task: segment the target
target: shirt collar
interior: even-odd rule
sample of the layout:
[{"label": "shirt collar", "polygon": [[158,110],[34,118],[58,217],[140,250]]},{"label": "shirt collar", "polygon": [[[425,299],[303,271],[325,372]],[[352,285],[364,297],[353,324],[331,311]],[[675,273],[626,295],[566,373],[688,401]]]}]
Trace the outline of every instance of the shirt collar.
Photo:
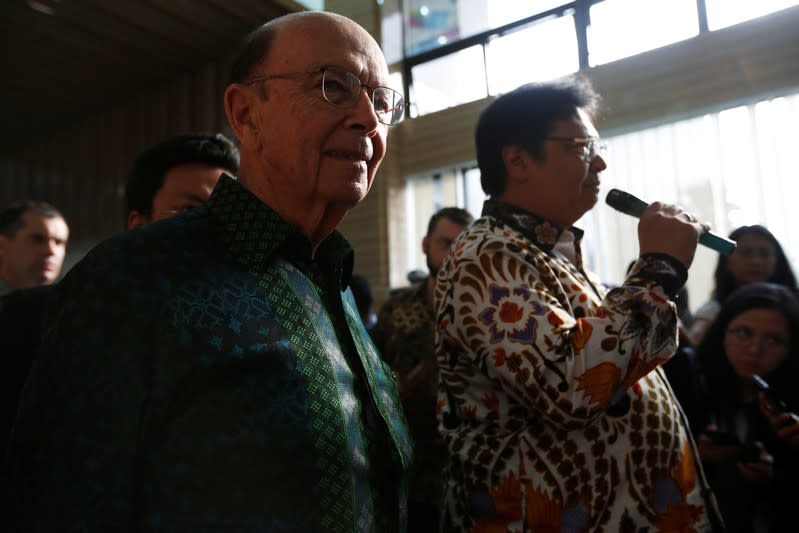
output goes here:
[{"label": "shirt collar", "polygon": [[331,272],[339,273],[342,290],[348,286],[354,265],[354,254],[351,245],[338,231],[334,231],[320,243],[312,259],[312,243],[297,227],[284,220],[280,215],[245,188],[233,177],[222,174],[207,204],[212,218],[221,231],[223,238],[234,257],[248,267],[255,268],[267,262],[277,254],[300,266],[317,263],[322,273]]},{"label": "shirt collar", "polygon": [[[496,200],[486,200],[483,206],[482,216],[490,216],[508,225],[521,233],[543,251],[549,255],[565,231],[572,233],[574,244],[579,244],[584,234],[583,230],[574,226],[564,229],[553,223],[531,212],[519,207]],[[567,241],[573,240],[566,238]]]}]

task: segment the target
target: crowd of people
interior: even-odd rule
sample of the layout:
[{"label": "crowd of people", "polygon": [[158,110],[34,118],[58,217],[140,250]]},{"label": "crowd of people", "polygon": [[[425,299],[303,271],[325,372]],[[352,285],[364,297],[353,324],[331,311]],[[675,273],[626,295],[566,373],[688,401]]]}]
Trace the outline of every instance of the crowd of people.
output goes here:
[{"label": "crowd of people", "polygon": [[376,41],[354,21],[331,13],[303,11],[270,21],[247,36],[232,63],[224,106],[236,143],[220,134],[181,134],[147,149],[133,161],[125,190],[125,230],[104,241],[61,277],[69,230],[62,213],[46,202],[22,201],[0,211],[0,334],[4,347],[2,509],[8,531],[467,532],[695,531],[792,532],[792,506],[799,488],[799,290],[789,261],[776,237],[761,225],[743,226],[729,235],[738,244],[730,256],[719,256],[712,299],[690,314],[684,288],[699,237],[711,228],[677,205],[654,202],[640,215],[637,256],[622,282],[609,289],[582,261],[583,230],[573,225],[597,204],[605,162],[596,123],[600,98],[585,77],[522,86],[497,98],[483,111],[475,128],[475,149],[486,199],[479,218],[453,205],[433,214],[421,244],[429,274],[412,287],[395,290],[375,313],[368,279],[353,273],[355,251],[336,228],[349,211],[366,198],[386,151],[389,129],[404,119],[404,100],[388,83],[388,66]]}]

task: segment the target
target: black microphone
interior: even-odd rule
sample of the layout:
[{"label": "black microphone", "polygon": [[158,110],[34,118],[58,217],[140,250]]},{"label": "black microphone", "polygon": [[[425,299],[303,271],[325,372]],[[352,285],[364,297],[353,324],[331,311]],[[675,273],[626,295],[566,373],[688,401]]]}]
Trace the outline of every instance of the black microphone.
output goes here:
[{"label": "black microphone", "polygon": [[[616,189],[611,189],[606,196],[606,203],[615,209],[625,214],[638,218],[642,215],[648,204],[642,200],[626,192]],[[736,242],[710,232],[701,235],[699,239],[699,243],[714,250],[723,255],[730,255],[736,246]]]}]

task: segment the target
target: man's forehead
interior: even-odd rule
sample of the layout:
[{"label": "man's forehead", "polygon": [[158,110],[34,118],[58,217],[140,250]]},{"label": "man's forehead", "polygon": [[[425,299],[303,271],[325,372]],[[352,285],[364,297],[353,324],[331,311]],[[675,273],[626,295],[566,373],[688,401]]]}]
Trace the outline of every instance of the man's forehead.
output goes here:
[{"label": "man's forehead", "polygon": [[433,233],[452,234],[457,234],[464,230],[465,226],[449,218],[445,217],[441,217],[436,223],[434,228]]},{"label": "man's forehead", "polygon": [[360,76],[365,73],[372,81],[386,82],[388,75],[388,69],[382,52],[373,38],[362,28],[348,19],[338,19],[312,18],[299,20],[278,32],[269,55],[265,60],[268,69],[302,70],[334,66],[348,70]]},{"label": "man's forehead", "polygon": [[556,134],[593,137],[597,137],[598,133],[591,117],[582,108],[577,108],[574,116],[567,119],[556,120],[553,124],[552,128],[552,132]]},{"label": "man's forehead", "polygon": [[51,216],[46,216],[28,212],[26,215],[31,215],[25,219],[26,224],[25,224],[24,228],[28,228],[32,231],[46,231],[52,233],[56,232],[60,233],[62,229],[66,230],[66,223],[62,217],[57,215]]}]

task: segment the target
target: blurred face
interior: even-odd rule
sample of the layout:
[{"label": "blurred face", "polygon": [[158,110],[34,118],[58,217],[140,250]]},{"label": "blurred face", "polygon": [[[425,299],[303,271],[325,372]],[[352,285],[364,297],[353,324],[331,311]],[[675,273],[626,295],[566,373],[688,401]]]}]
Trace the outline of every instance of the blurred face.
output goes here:
[{"label": "blurred face", "polygon": [[307,17],[289,24],[277,34],[272,49],[264,63],[254,72],[254,77],[298,73],[305,74],[256,82],[250,89],[263,95],[254,105],[253,118],[258,131],[256,147],[262,179],[271,180],[265,198],[266,202],[292,202],[288,211],[309,212],[317,207],[338,206],[348,210],[364,198],[372,184],[378,167],[386,152],[387,126],[378,122],[370,97],[370,91],[363,87],[352,107],[339,108],[325,101],[322,95],[322,74],[314,71],[333,66],[354,74],[364,86],[387,85],[388,71],[383,55],[375,41],[361,28],[350,21],[336,18]]},{"label": "blurred face", "polygon": [[165,219],[207,202],[221,174],[229,171],[219,167],[211,167],[207,165],[191,163],[173,167],[166,175],[162,186],[153,198],[151,215],[147,215],[134,211],[128,215],[128,230],[146,224],[146,223]]},{"label": "blurred face", "polygon": [[423,239],[422,244],[423,251],[426,256],[427,265],[430,273],[433,278],[437,275],[438,271],[447,255],[450,247],[454,241],[466,227],[442,216],[437,222],[432,232]]},{"label": "blurred face", "polygon": [[740,314],[731,321],[726,329],[724,343],[725,353],[736,374],[743,380],[748,380],[754,374],[767,375],[780,366],[787,356],[791,341],[791,334],[787,321],[781,313],[774,309],[751,309]]},{"label": "blurred face", "polygon": [[14,289],[51,284],[59,277],[64,257],[69,231],[64,219],[60,217],[45,217],[29,211],[23,214],[22,219],[24,224],[13,237],[0,236],[0,271],[5,282]]},{"label": "blurred face", "polygon": [[777,262],[776,251],[768,239],[759,235],[750,233],[742,236],[738,239],[736,248],[728,259],[728,269],[738,285],[742,285],[755,282],[768,281],[775,272]]},{"label": "blurred face", "polygon": [[[528,182],[529,186],[525,195],[528,209],[562,227],[569,227],[598,202],[600,187],[600,172],[606,168],[606,163],[598,154],[589,162],[585,161],[582,154],[583,147],[579,144],[562,140],[546,140],[544,144],[545,148],[545,157],[543,161],[533,160],[531,166],[533,179]],[[597,131],[588,115],[580,108],[572,119],[556,121],[549,137],[573,138],[578,137],[598,137]]]}]

